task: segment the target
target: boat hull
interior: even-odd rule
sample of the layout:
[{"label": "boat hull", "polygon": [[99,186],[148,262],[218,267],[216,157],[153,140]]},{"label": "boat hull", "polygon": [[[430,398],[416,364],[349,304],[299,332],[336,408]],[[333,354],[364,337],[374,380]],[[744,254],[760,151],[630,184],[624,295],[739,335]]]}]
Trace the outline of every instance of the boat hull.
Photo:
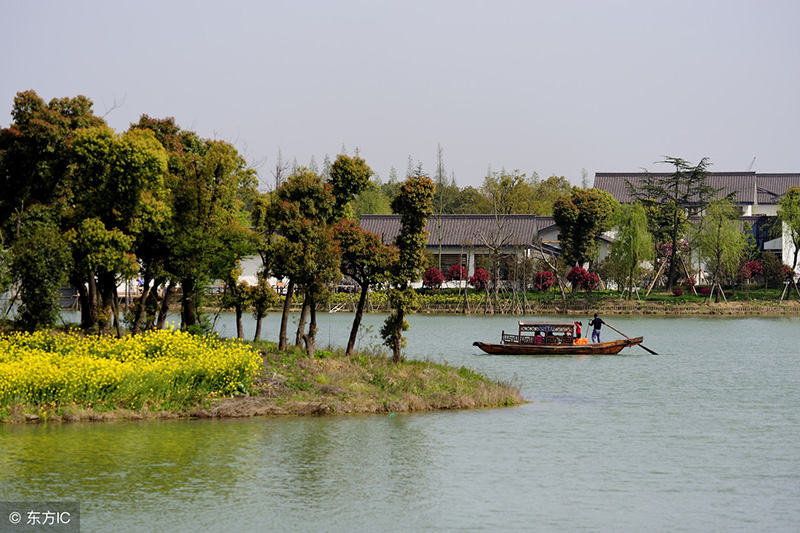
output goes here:
[{"label": "boat hull", "polygon": [[489,355],[524,355],[543,356],[566,355],[615,355],[625,348],[643,343],[643,337],[632,338],[599,343],[592,343],[581,345],[574,344],[570,345],[545,345],[509,343],[499,344],[476,342],[472,343]]}]

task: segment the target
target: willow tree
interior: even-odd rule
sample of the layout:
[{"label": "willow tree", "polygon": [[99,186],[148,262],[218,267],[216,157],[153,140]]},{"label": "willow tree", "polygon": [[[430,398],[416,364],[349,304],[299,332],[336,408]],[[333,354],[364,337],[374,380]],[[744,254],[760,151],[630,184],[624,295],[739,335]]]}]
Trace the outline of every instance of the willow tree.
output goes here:
[{"label": "willow tree", "polygon": [[392,360],[396,363],[401,362],[401,351],[404,344],[402,333],[408,329],[408,323],[405,318],[407,313],[418,307],[418,299],[410,284],[420,279],[427,263],[424,253],[428,237],[425,227],[429,216],[433,213],[433,200],[435,187],[432,180],[424,175],[417,174],[408,178],[404,181],[392,203],[392,210],[401,216],[401,228],[395,244],[398,249],[398,259],[391,271],[391,286],[388,293],[388,299],[392,310],[380,332],[385,345],[392,349]]},{"label": "willow tree", "polygon": [[[613,220],[616,234],[614,242],[610,245],[609,259],[623,275],[624,282],[628,292],[628,299],[632,299],[633,287],[640,281],[642,270],[641,264],[646,261],[651,261],[655,256],[652,237],[648,229],[648,223],[645,207],[638,203],[621,205],[616,211]],[[625,290],[622,293],[624,297]]]},{"label": "willow tree", "polygon": [[777,214],[778,219],[782,222],[783,229],[788,230],[788,236],[794,248],[792,267],[792,272],[796,273],[798,259],[798,255],[800,251],[800,188],[796,186],[791,186],[779,200],[779,208]]},{"label": "willow tree", "polygon": [[739,212],[734,204],[728,199],[720,199],[709,204],[701,220],[694,239],[698,250],[701,261],[705,264],[713,280],[712,291],[715,295],[715,301],[718,302],[722,284],[733,280],[739,268],[747,242],[739,221]]}]

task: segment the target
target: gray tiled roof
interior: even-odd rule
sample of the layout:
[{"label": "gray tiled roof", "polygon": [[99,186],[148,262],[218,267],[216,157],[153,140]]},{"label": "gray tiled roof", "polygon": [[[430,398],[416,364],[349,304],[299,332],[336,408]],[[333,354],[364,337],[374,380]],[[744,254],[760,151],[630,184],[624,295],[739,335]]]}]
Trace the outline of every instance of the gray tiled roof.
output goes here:
[{"label": "gray tiled roof", "polygon": [[[485,242],[495,240],[499,234],[498,221],[494,215],[460,214],[458,215],[441,215],[441,245],[450,247],[471,246],[483,246]],[[554,225],[554,217],[542,217],[534,215],[506,215],[501,217],[502,233],[502,240],[505,246],[515,247],[532,245],[540,230]],[[400,215],[362,215],[360,223],[361,227],[382,237],[384,244],[393,243],[400,230]],[[439,217],[434,215],[428,218],[426,229],[428,233],[428,246],[439,246]]]},{"label": "gray tiled roof", "polygon": [[795,173],[793,174],[757,174],[757,196],[759,204],[776,204],[778,200],[786,191],[789,187],[794,186],[800,187],[800,174]]},{"label": "gray tiled roof", "polygon": [[[752,204],[756,202],[760,204],[776,204],[779,198],[791,185],[800,186],[800,174],[758,174],[754,172],[713,172],[708,174],[707,185],[719,190],[718,197],[724,197],[732,193],[735,200],[738,204]],[[628,181],[635,187],[642,183],[645,173],[595,173],[594,187],[608,192],[620,202],[630,202],[634,200],[629,191]],[[649,173],[654,177],[668,177],[672,173]]]}]

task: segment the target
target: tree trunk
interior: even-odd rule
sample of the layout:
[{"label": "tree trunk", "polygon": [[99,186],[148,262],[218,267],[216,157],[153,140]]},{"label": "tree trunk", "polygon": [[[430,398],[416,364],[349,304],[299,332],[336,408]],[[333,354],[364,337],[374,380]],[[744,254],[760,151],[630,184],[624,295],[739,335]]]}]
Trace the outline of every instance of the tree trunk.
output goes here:
[{"label": "tree trunk", "polygon": [[197,321],[196,308],[196,287],[193,279],[189,278],[181,279],[182,291],[183,289],[181,320],[181,330],[185,331],[190,327],[196,325]]},{"label": "tree trunk", "polygon": [[112,319],[114,316],[114,298],[116,294],[116,279],[114,273],[103,273],[98,276],[98,288],[101,298],[102,308],[98,317],[98,324],[101,334],[109,334],[112,326]]},{"label": "tree trunk", "polygon": [[81,327],[83,330],[87,330],[91,328],[90,305],[90,301],[88,289],[84,283],[80,281],[76,282],[73,279],[73,284],[76,288],[78,292],[81,312]]},{"label": "tree trunk", "polygon": [[316,316],[316,307],[314,299],[312,295],[309,299],[309,308],[310,320],[308,334],[302,335],[305,342],[307,354],[309,357],[313,358],[315,354],[316,340],[316,335],[318,330]]},{"label": "tree trunk", "polygon": [[279,350],[285,351],[287,348],[287,332],[288,316],[291,305],[291,300],[294,290],[294,280],[290,278],[286,291],[279,333]]},{"label": "tree trunk", "polygon": [[132,334],[135,335],[140,333],[142,328],[142,324],[146,317],[146,302],[149,295],[150,288],[150,284],[152,281],[151,271],[152,261],[145,266],[143,274],[143,281],[142,292],[139,299],[132,328]]},{"label": "tree trunk", "polygon": [[259,310],[256,314],[255,319],[256,324],[255,327],[254,342],[260,341],[262,325],[263,315]]},{"label": "tree trunk", "polygon": [[98,327],[98,317],[99,313],[98,304],[98,289],[95,277],[94,272],[90,270],[88,278],[87,308],[87,312],[84,316],[83,312],[81,316],[86,318],[86,323],[81,325],[84,330],[91,330]]},{"label": "tree trunk", "polygon": [[237,335],[237,339],[244,339],[243,326],[242,318],[243,312],[241,303],[237,303],[235,306],[236,319]]},{"label": "tree trunk", "polygon": [[404,310],[402,304],[397,308],[398,326],[397,330],[394,332],[392,342],[393,355],[392,359],[393,363],[398,364],[402,361],[402,356],[401,352],[402,344],[402,325],[404,321]]},{"label": "tree trunk", "polygon": [[499,257],[495,257],[493,260],[493,284],[492,305],[493,313],[498,313],[498,310],[502,315],[502,309],[500,309],[499,300]]},{"label": "tree trunk", "polygon": [[113,302],[114,325],[116,332],[117,339],[121,339],[121,328],[119,316],[119,300],[118,296],[115,291],[112,302]]},{"label": "tree trunk", "polygon": [[132,334],[135,335],[140,333],[142,329],[142,324],[146,318],[146,302],[149,295],[149,284],[151,280],[145,279],[145,284],[142,289],[142,293],[138,301],[133,325],[132,328]]},{"label": "tree trunk", "polygon": [[671,291],[673,287],[674,281],[676,263],[675,258],[677,254],[678,226],[679,221],[678,212],[678,208],[676,205],[673,217],[673,227],[671,237],[671,254],[669,258],[669,266],[667,278],[667,291]]},{"label": "tree trunk", "polygon": [[295,346],[299,347],[303,347],[303,339],[305,327],[306,319],[308,312],[310,300],[308,293],[305,293],[304,297],[298,324],[296,332],[295,342]]},{"label": "tree trunk", "polygon": [[369,287],[368,283],[361,286],[361,291],[358,304],[355,311],[355,315],[348,342],[345,355],[348,357],[353,355],[354,346],[356,341],[358,330],[359,329],[363,314],[363,310],[365,306]]},{"label": "tree trunk", "polygon": [[172,297],[173,297],[176,291],[173,281],[171,279],[164,288],[164,295],[162,299],[156,323],[156,329],[164,329]]}]

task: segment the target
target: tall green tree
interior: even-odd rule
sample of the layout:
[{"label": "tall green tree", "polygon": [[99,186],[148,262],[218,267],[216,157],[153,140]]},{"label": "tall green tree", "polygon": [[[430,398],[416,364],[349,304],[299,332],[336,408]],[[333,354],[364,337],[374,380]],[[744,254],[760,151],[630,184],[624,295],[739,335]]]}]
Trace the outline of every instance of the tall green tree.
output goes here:
[{"label": "tall green tree", "polygon": [[457,214],[487,214],[491,213],[491,206],[486,197],[482,194],[480,190],[472,186],[468,186],[458,191],[457,198],[454,202],[454,206],[453,212]]},{"label": "tall green tree", "polygon": [[73,266],[70,270],[70,283],[78,289],[81,305],[81,325],[83,329],[99,329],[100,333],[108,334],[112,325],[112,318],[116,317],[117,332],[119,336],[119,323],[116,304],[116,282],[118,274],[121,278],[129,278],[135,275],[138,268],[134,256],[129,251],[132,247],[132,238],[119,229],[107,227],[99,217],[83,218],[66,232],[65,236],[70,245]]},{"label": "tall green tree", "polygon": [[[167,307],[177,284],[181,284],[181,328],[195,330],[200,327],[198,311],[204,287],[214,278],[222,279],[234,265],[229,265],[220,272],[212,272],[222,249],[221,239],[227,227],[239,232],[241,224],[228,224],[232,221],[239,222],[241,206],[238,188],[254,188],[254,175],[232,146],[201,139],[195,132],[181,129],[171,117],[162,119],[141,115],[139,122],[131,125],[131,130],[150,130],[168,152],[168,173],[166,184],[169,191],[171,217],[168,222],[142,240],[139,250],[144,286],[142,300],[146,300],[152,278],[154,289],[163,284],[162,308]],[[137,312],[137,323],[143,307],[140,299],[140,308]]]},{"label": "tall green tree", "polygon": [[502,215],[531,213],[535,200],[535,191],[525,176],[517,171],[510,173],[503,170],[499,173],[491,171],[485,178],[481,187],[481,191],[490,207],[490,213]]},{"label": "tall green tree", "polygon": [[238,254],[226,253],[232,245],[248,239],[248,219],[243,210],[245,191],[255,191],[255,170],[248,168],[245,160],[231,144],[220,141],[203,140],[195,146],[186,147],[171,167],[169,180],[173,198],[171,224],[173,228],[170,250],[169,268],[180,281],[182,290],[182,329],[194,329],[199,327],[199,311],[204,288],[212,279],[222,279],[234,266]]},{"label": "tall green tree", "polygon": [[370,288],[376,284],[387,280],[392,267],[397,259],[397,250],[384,245],[381,241],[380,237],[363,229],[353,221],[342,219],[334,228],[334,234],[339,244],[342,255],[341,268],[342,273],[353,279],[360,286],[360,294],[358,303],[355,310],[354,317],[346,350],[346,356],[352,356],[367,299]]},{"label": "tall green tree", "polygon": [[312,313],[308,333],[304,335],[307,351],[313,354],[316,332],[316,303],[323,294],[327,285],[339,275],[340,257],[330,224],[336,210],[337,201],[331,184],[322,181],[321,177],[307,170],[303,170],[291,176],[277,191],[269,204],[262,226],[272,271],[277,277],[290,279],[283,310],[279,338],[279,349],[285,349],[287,344],[286,335],[289,307],[295,286],[304,290],[304,306]]},{"label": "tall green tree", "polygon": [[570,195],[558,198],[554,205],[554,218],[559,230],[560,247],[567,263],[571,265],[578,264],[590,263],[596,260],[600,252],[599,238],[605,232],[611,229],[612,215],[618,203],[608,192],[597,189],[582,189],[578,187],[573,187]]},{"label": "tall green tree", "polygon": [[[133,244],[138,236],[164,225],[169,217],[169,212],[164,181],[167,170],[167,155],[162,145],[150,131],[132,130],[119,135],[106,126],[77,130],[68,143],[69,165],[63,189],[69,207],[64,209],[64,225],[74,243],[73,252],[81,255],[72,257],[74,270],[70,275],[71,282],[78,288],[81,299],[82,325],[85,329],[99,327],[105,334],[110,326],[108,318],[117,314],[117,286],[122,279],[136,274]],[[106,248],[113,244],[122,247],[111,255]],[[91,249],[91,242],[105,249],[101,252]],[[108,263],[103,265],[100,259],[108,259]],[[82,236],[81,231],[88,231],[88,235]]]},{"label": "tall green tree", "polygon": [[800,189],[796,186],[791,186],[779,200],[779,208],[777,213],[777,217],[782,223],[783,229],[787,232],[794,249],[792,267],[792,271],[796,272],[800,250]]},{"label": "tall green tree", "polygon": [[740,266],[747,241],[739,222],[739,212],[735,205],[728,199],[720,199],[709,204],[702,217],[694,239],[701,260],[706,266],[714,282],[714,286],[717,290],[715,300],[719,302],[720,285],[733,280]]},{"label": "tall green tree", "polygon": [[331,165],[329,181],[332,186],[332,192],[336,201],[332,218],[337,219],[346,215],[346,206],[367,188],[372,171],[365,161],[359,157],[350,157],[341,153]]},{"label": "tall green tree", "polygon": [[544,180],[535,184],[535,193],[530,212],[539,216],[552,216],[555,202],[561,197],[570,195],[572,187],[568,181],[562,176],[551,176]]},{"label": "tall green tree", "polygon": [[22,327],[30,331],[55,326],[60,313],[60,308],[58,304],[59,287],[66,281],[70,260],[69,248],[63,237],[59,228],[51,219],[45,209],[27,209],[20,221],[20,228],[12,249],[10,269],[13,276],[19,283],[19,296],[20,300],[19,321]]},{"label": "tall green tree", "polygon": [[[185,159],[189,153],[202,151],[203,142],[195,132],[181,129],[172,117],[157,119],[144,114],[137,123],[131,125],[131,130],[137,129],[152,131],[167,153],[168,177],[165,181],[165,189],[167,196],[167,223],[151,226],[138,235],[135,244],[135,252],[140,263],[140,275],[142,279],[142,292],[135,314],[132,330],[137,334],[142,328],[146,313],[146,305],[148,301],[154,302],[159,309],[158,319],[154,326],[159,329],[163,327],[167,311],[177,290],[178,276],[174,267],[176,263],[172,244],[177,237],[176,228],[172,223],[174,215],[172,186],[176,183],[183,172]],[[163,295],[158,303],[159,292]]]},{"label": "tall green tree", "polygon": [[6,128],[0,129],[0,189],[3,193],[0,197],[0,223],[6,224],[6,237],[13,240],[20,218],[26,209],[34,205],[50,205],[61,200],[63,182],[68,163],[66,140],[77,130],[105,125],[103,119],[94,115],[91,100],[83,96],[55,99],[46,104],[34,91],[23,91],[15,96],[11,114],[14,121]]},{"label": "tall green tree", "polygon": [[684,222],[685,218],[680,215],[683,210],[701,211],[714,197],[716,190],[707,184],[709,161],[704,157],[696,166],[683,159],[674,157],[666,157],[659,163],[671,165],[675,170],[668,174],[653,174],[646,172],[641,185],[636,187],[628,183],[631,193],[639,200],[649,202],[666,210],[671,217],[671,223],[669,227],[669,238],[670,248],[667,289],[672,289],[677,277],[678,245],[683,235],[680,229],[685,228]]},{"label": "tall green tree", "polygon": [[[15,96],[11,113],[13,121],[8,127],[0,129],[0,228],[10,256],[7,262],[16,266],[11,272],[19,284],[21,297],[30,300],[22,307],[25,314],[22,318],[27,328],[32,329],[50,324],[50,316],[46,310],[56,308],[56,294],[50,285],[53,279],[62,279],[62,266],[67,267],[67,260],[56,269],[53,264],[53,258],[65,259],[62,253],[50,253],[56,248],[54,241],[60,239],[59,252],[68,250],[66,242],[52,233],[55,227],[61,233],[64,210],[73,209],[64,188],[69,161],[68,140],[77,130],[105,125],[103,119],[94,115],[91,100],[83,96],[54,99],[47,103],[33,91],[23,91]],[[38,242],[42,245],[38,250],[27,250],[28,246]],[[55,277],[28,274],[50,271]],[[34,303],[31,298],[46,298],[50,300]],[[26,244],[15,245],[17,238],[23,238]],[[41,287],[27,286],[41,283]],[[39,317],[44,321],[36,324]]]},{"label": "tall green tree", "polygon": [[637,285],[641,277],[642,271],[642,263],[653,259],[655,255],[652,237],[648,229],[646,211],[643,205],[639,203],[618,206],[613,218],[615,233],[615,239],[610,248],[609,258],[624,275],[625,288],[623,292],[623,297],[627,289],[628,299],[632,299],[633,287]]},{"label": "tall green tree", "polygon": [[354,217],[359,218],[364,214],[391,214],[391,200],[384,195],[379,184],[371,180],[365,188],[356,198],[353,205]]},{"label": "tall green tree", "polygon": [[432,205],[435,187],[431,179],[425,175],[417,174],[406,179],[392,203],[392,210],[401,216],[401,228],[395,244],[398,249],[398,258],[391,273],[391,286],[388,297],[392,310],[380,331],[385,345],[393,350],[392,362],[399,363],[404,342],[402,333],[408,329],[408,323],[405,318],[406,314],[418,306],[416,294],[410,287],[410,283],[420,279],[427,264],[425,251],[428,235],[425,229],[427,219],[433,212]]}]

